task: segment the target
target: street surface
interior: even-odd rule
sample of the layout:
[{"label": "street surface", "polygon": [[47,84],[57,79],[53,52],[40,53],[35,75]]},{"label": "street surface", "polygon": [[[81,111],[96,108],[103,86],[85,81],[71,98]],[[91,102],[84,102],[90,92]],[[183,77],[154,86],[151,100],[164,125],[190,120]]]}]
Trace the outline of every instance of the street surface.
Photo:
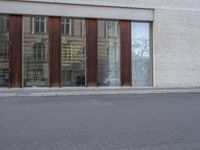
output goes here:
[{"label": "street surface", "polygon": [[87,96],[74,96],[52,97],[27,97],[5,98],[0,98],[0,150],[200,150],[200,94],[151,94],[149,95],[109,95]]}]

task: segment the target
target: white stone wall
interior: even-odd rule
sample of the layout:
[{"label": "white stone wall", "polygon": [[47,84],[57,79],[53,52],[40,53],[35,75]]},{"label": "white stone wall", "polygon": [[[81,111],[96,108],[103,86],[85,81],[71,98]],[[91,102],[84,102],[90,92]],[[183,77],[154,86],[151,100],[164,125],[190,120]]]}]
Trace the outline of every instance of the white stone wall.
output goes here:
[{"label": "white stone wall", "polygon": [[193,11],[188,11],[156,10],[154,18],[154,44],[154,83],[156,87],[200,87],[200,13]]},{"label": "white stone wall", "polygon": [[[200,7],[200,1],[198,0],[20,0],[23,1],[38,2],[42,2],[59,3],[65,3],[78,4],[95,5],[101,5],[118,6],[123,6],[134,7],[134,6],[146,8],[156,8],[160,7],[167,8],[188,8],[199,9]],[[15,0],[17,1],[19,0]]]},{"label": "white stone wall", "polygon": [[130,8],[110,6],[98,6],[84,5],[80,4],[74,5],[65,3],[65,4],[60,3],[40,2],[35,2],[28,0],[24,1],[22,0],[14,1],[10,0],[8,1],[4,0],[4,1],[0,0],[0,14],[12,14],[29,15],[33,15],[54,16],[64,16],[68,17],[85,18],[90,18],[113,19],[120,20],[118,19],[129,20],[134,20],[153,21],[153,9],[146,9]]}]

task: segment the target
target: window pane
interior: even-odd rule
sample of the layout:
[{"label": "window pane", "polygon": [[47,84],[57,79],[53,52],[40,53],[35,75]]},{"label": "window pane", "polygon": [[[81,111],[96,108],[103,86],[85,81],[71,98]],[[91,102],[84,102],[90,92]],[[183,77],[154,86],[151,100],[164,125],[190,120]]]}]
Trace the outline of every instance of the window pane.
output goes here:
[{"label": "window pane", "polygon": [[45,22],[43,21],[45,21],[45,17],[41,16],[43,17],[40,17],[41,21]]},{"label": "window pane", "polygon": [[61,25],[61,33],[64,34],[65,34],[65,26],[63,22]]},{"label": "window pane", "polygon": [[132,76],[133,80],[132,81],[133,86],[151,86],[153,85],[153,81],[152,64],[152,52],[150,44],[151,40],[150,37],[150,23],[146,23],[132,22]]},{"label": "window pane", "polygon": [[[43,34],[39,35],[35,34],[31,34],[30,32],[25,32],[30,30],[24,30],[23,35],[23,60],[24,58],[23,65],[23,76],[24,86],[27,87],[37,86],[39,87],[44,86],[48,86],[49,84],[49,72],[48,51],[48,34]],[[24,21],[23,24],[24,29],[30,28],[31,26],[31,17],[24,17],[23,20]]]},{"label": "window pane", "polygon": [[35,21],[35,32],[40,32],[40,22],[39,21]]},{"label": "window pane", "polygon": [[[64,36],[63,34],[61,38],[62,42],[61,44],[62,48],[62,57],[61,72],[62,86],[84,86],[85,84],[85,54],[86,38],[84,37],[79,37],[69,36],[69,34],[65,34]],[[73,26],[80,26],[82,27],[82,29],[85,33],[85,26],[81,26],[81,22],[82,21],[76,21],[75,23],[74,19],[69,19],[72,20],[74,22]],[[65,25],[69,27],[69,23],[69,22]],[[69,28],[68,29],[67,33],[68,31],[69,33]],[[68,18],[65,20],[69,20]]]},{"label": "window pane", "polygon": [[65,24],[65,30],[66,28],[65,33],[65,34],[69,34],[70,32],[70,28],[69,30],[70,26],[69,24]]},{"label": "window pane", "polygon": [[69,18],[61,18],[61,23],[62,27],[61,25],[62,31],[61,33],[64,34],[70,34],[71,30],[70,32],[70,22],[71,22]]},{"label": "window pane", "polygon": [[8,51],[8,43],[9,35],[7,25],[8,27],[8,16],[4,15],[0,15],[0,30],[1,28],[0,33],[1,31],[0,36],[0,87],[4,87],[8,86],[9,76],[9,68]]},{"label": "window pane", "polygon": [[105,21],[99,21],[98,24],[98,37],[100,38],[101,37],[105,37]]},{"label": "window pane", "polygon": [[[107,37],[102,37],[102,31],[99,29],[104,29],[105,23],[108,23],[108,21],[99,20],[98,23],[98,67],[98,84],[101,86],[119,86],[120,84],[120,38],[119,36],[111,37],[105,38]],[[109,26],[107,26],[107,31],[110,30],[116,30],[119,34],[119,22],[117,21],[109,21]]]},{"label": "window pane", "polygon": [[79,19],[75,19],[73,23],[74,23],[74,25],[73,32],[74,36],[79,37],[82,35],[82,29],[81,31],[82,25],[82,21]]},{"label": "window pane", "polygon": [[4,15],[1,15],[1,30],[0,31],[3,33],[8,32],[8,16]]},{"label": "window pane", "polygon": [[40,32],[45,32],[45,22],[43,20],[40,24]]},{"label": "window pane", "polygon": [[45,27],[47,26],[46,23],[47,18],[39,16],[35,16],[37,17],[34,17],[35,21],[35,32],[42,33],[46,32],[45,28],[46,29]]}]

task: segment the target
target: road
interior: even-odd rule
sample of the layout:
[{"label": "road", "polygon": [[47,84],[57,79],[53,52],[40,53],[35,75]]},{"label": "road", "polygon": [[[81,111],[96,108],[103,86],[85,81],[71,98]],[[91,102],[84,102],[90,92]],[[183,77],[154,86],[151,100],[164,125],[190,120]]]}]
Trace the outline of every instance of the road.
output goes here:
[{"label": "road", "polygon": [[109,95],[87,96],[74,96],[52,97],[32,97],[0,98],[0,150],[200,150],[200,94],[153,94],[149,95]]}]

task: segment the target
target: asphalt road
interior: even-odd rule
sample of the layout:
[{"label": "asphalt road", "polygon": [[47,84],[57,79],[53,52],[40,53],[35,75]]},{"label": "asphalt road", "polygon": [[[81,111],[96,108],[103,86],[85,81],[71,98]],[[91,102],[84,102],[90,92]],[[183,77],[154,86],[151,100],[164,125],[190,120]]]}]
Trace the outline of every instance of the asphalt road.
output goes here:
[{"label": "asphalt road", "polygon": [[90,96],[77,96],[55,97],[46,97],[0,98],[0,150],[200,150],[200,94],[159,94],[155,95],[112,95]]}]

